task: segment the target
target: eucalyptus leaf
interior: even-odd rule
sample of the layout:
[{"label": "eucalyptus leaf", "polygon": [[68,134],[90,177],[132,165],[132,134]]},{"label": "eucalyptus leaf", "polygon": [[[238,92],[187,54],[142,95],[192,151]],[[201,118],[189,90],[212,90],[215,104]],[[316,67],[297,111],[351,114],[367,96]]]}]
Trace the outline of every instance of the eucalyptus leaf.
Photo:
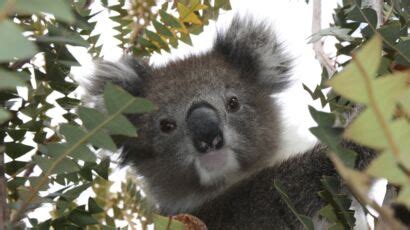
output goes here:
[{"label": "eucalyptus leaf", "polygon": [[[372,84],[372,78],[375,78],[381,59],[381,41],[380,37],[376,36],[373,39],[363,46],[359,52],[354,56],[354,58],[349,65],[345,67],[343,71],[331,79],[328,83],[334,90],[348,99],[361,103],[368,103],[369,100],[367,91],[367,87],[373,87],[367,84]],[[370,57],[376,57],[374,58],[368,58]]]},{"label": "eucalyptus leaf", "polygon": [[109,114],[117,114],[119,111],[124,110],[124,113],[143,113],[152,111],[156,108],[152,103],[145,99],[141,98],[136,98],[131,95],[123,89],[119,87],[112,84],[107,84],[106,88],[104,92],[104,102]]},{"label": "eucalyptus leaf", "polygon": [[[79,166],[74,162],[70,159],[67,158],[58,163],[58,167],[55,167],[54,165],[56,161],[55,159],[46,157],[42,157],[35,154],[32,158],[35,163],[41,168],[43,172],[47,172],[51,175],[52,174],[57,174],[73,172],[79,171]],[[50,172],[48,171],[51,170]]]},{"label": "eucalyptus leaf", "polygon": [[[8,20],[0,21],[0,33],[2,36],[0,44],[0,63],[17,59],[29,58],[33,56],[37,53],[37,49],[33,42],[29,41],[22,35],[23,31],[19,27],[19,26],[12,22]],[[4,73],[0,73],[2,77],[5,77]]]},{"label": "eucalyptus leaf", "polygon": [[85,183],[83,184],[78,186],[64,192],[62,196],[64,198],[69,201],[71,201],[75,199],[80,196],[80,194],[90,187],[91,185],[91,183]]},{"label": "eucalyptus leaf", "polygon": [[30,13],[28,14],[37,13],[43,13],[41,12],[49,13],[55,16],[56,18],[64,21],[70,23],[74,22],[74,16],[72,13],[71,8],[67,1],[63,0],[28,0],[30,1],[24,0],[15,0],[15,10],[20,13]]},{"label": "eucalyptus leaf", "polygon": [[5,143],[5,150],[8,156],[12,158],[13,159],[15,159],[29,152],[34,149],[34,147],[20,143],[12,142],[8,142],[10,143]]},{"label": "eucalyptus leaf", "polygon": [[70,212],[69,216],[68,214],[68,219],[77,225],[84,227],[88,225],[92,225],[100,223],[91,215],[91,214],[83,210],[77,208]]},{"label": "eucalyptus leaf", "polygon": [[23,86],[25,85],[25,81],[29,80],[29,76],[24,75],[9,71],[5,70],[4,70],[0,68],[0,90],[10,89],[14,89],[18,86]]},{"label": "eucalyptus leaf", "polygon": [[6,110],[2,108],[0,108],[0,124],[1,124],[9,120],[11,117],[10,113]]},{"label": "eucalyptus leaf", "polygon": [[408,179],[406,173],[398,167],[398,163],[391,152],[387,151],[385,151],[379,155],[376,159],[372,161],[366,170],[367,173],[377,178],[385,178],[391,183],[399,185],[408,183]]}]

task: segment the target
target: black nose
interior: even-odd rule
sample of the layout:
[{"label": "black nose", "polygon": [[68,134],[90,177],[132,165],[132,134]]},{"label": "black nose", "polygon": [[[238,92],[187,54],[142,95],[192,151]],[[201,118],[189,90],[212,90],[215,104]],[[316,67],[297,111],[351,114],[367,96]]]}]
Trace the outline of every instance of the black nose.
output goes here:
[{"label": "black nose", "polygon": [[215,110],[213,107],[206,103],[203,103],[192,106],[188,113],[187,118],[188,129],[189,129],[194,145],[197,150],[202,153],[206,153],[213,150],[217,150],[222,148],[224,144],[223,134],[220,128],[220,124],[219,119]]}]

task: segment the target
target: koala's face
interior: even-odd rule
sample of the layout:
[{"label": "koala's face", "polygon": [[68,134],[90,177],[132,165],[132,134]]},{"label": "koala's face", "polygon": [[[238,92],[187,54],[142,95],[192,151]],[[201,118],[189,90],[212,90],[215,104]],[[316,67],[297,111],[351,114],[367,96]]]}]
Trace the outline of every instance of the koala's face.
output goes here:
[{"label": "koala's face", "polygon": [[[184,61],[178,61],[152,71],[149,78],[143,84],[142,96],[148,99],[158,106],[159,110],[140,116],[132,116],[131,121],[139,128],[138,137],[127,142],[124,153],[127,163],[133,162],[139,174],[145,177],[149,187],[160,187],[161,191],[173,193],[176,186],[183,191],[204,191],[217,189],[222,185],[237,180],[268,162],[275,150],[278,131],[276,119],[277,112],[269,91],[251,82],[222,58],[215,55],[206,55],[199,57],[192,57]],[[151,188],[154,193],[157,189]]]},{"label": "koala's face", "polygon": [[253,173],[271,165],[276,153],[276,148],[279,135],[277,116],[278,111],[270,94],[281,91],[289,80],[288,73],[290,61],[282,51],[271,31],[263,24],[256,24],[251,21],[235,19],[226,33],[218,35],[213,48],[208,53],[173,62],[163,67],[153,68],[131,58],[126,58],[117,63],[102,62],[96,65],[96,71],[87,88],[90,95],[100,98],[106,81],[110,81],[122,87],[135,96],[144,97],[158,106],[159,110],[142,115],[130,115],[129,118],[138,129],[138,137],[127,139],[121,143],[124,163],[133,165],[137,172],[143,177],[148,189],[147,193],[153,196],[163,213],[169,214],[189,211],[220,194],[225,189]]}]

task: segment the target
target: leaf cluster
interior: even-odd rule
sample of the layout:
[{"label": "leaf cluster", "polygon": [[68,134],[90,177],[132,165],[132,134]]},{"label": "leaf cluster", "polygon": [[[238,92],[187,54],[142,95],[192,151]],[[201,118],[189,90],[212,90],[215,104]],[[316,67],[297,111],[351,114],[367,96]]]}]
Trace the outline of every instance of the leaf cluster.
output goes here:
[{"label": "leaf cluster", "polygon": [[[67,229],[96,228],[112,229],[118,227],[118,220],[126,221],[129,226],[141,226],[145,228],[153,222],[160,221],[160,216],[154,219],[137,182],[130,177],[120,185],[121,192],[111,193],[109,177],[113,163],[108,159],[96,153],[102,149],[116,152],[118,147],[113,137],[137,138],[137,129],[127,119],[128,114],[145,113],[154,110],[155,106],[148,101],[133,96],[114,85],[107,85],[103,98],[107,111],[101,111],[84,107],[77,96],[77,85],[70,75],[71,68],[80,65],[72,53],[70,46],[86,47],[92,57],[101,57],[100,35],[94,31],[98,22],[93,21],[100,12],[91,11],[90,4],[101,4],[103,9],[118,13],[111,18],[119,24],[115,29],[120,33],[115,37],[121,41],[120,46],[127,52],[134,54],[149,53],[177,45],[179,41],[188,41],[190,34],[198,34],[211,18],[216,18],[220,8],[229,8],[229,1],[214,1],[213,5],[208,1],[175,1],[172,6],[165,2],[160,8],[155,1],[121,1],[116,5],[109,5],[107,1],[67,0],[0,0],[0,104],[0,170],[0,190],[0,213],[3,218],[0,222],[0,227],[19,228],[31,227],[36,229],[61,228]],[[35,212],[46,203],[53,207],[48,218],[44,221],[27,215],[31,212]],[[77,200],[86,190],[89,195],[87,203],[81,205]],[[157,30],[149,32],[150,26]],[[180,226],[176,219],[174,226]]]},{"label": "leaf cluster", "polygon": [[[340,41],[336,44],[337,54],[335,61],[335,66],[340,72],[330,77],[324,69],[321,83],[313,91],[304,86],[313,99],[320,99],[323,106],[330,105],[331,113],[320,112],[310,107],[311,114],[317,123],[317,127],[311,128],[311,132],[322,142],[328,145],[331,152],[330,156],[339,172],[357,199],[364,205],[369,205],[380,212],[381,219],[393,228],[398,226],[396,220],[385,209],[390,207],[381,207],[366,197],[369,187],[369,181],[375,178],[384,178],[400,189],[398,197],[392,201],[410,208],[408,182],[409,168],[408,157],[410,150],[409,142],[410,136],[409,84],[410,80],[410,53],[408,48],[410,20],[410,10],[408,1],[383,1],[381,16],[369,5],[367,1],[352,1],[346,0],[335,10],[334,19],[334,25],[312,36],[312,41],[317,40],[324,36],[335,36]],[[319,193],[329,203],[321,211],[321,215],[335,224],[335,228],[352,228],[352,223],[347,216],[343,217],[341,213],[351,214],[347,200],[343,198],[345,206],[341,206],[336,201],[341,194],[333,193],[328,189],[335,189],[328,181],[324,186],[324,191]],[[343,139],[353,141],[361,145],[375,149],[379,154],[363,172],[352,170],[357,154],[342,148],[341,144]],[[354,112],[354,120],[346,119],[358,106],[360,113]],[[332,90],[328,94],[324,93],[324,89],[330,86]],[[344,128],[346,121],[348,126]]]}]

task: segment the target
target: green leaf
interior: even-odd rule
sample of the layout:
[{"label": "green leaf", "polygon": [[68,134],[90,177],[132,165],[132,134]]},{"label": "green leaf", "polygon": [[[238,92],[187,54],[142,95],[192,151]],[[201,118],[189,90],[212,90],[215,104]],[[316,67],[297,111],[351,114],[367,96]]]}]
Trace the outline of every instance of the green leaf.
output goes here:
[{"label": "green leaf", "polygon": [[[408,141],[410,137],[410,124],[403,120],[399,120],[391,122],[385,122],[385,126],[381,125],[374,112],[370,109],[366,109],[361,115],[352,122],[346,130],[344,134],[346,137],[354,140],[361,144],[378,149],[387,149],[391,148],[391,144],[393,144],[388,141],[388,137],[393,143],[397,148],[396,150],[404,156],[410,149],[410,145]],[[386,136],[388,134],[383,130],[387,130],[389,137]]]},{"label": "green leaf", "polygon": [[5,143],[5,146],[7,155],[13,159],[15,159],[25,154],[34,149],[34,147],[19,143],[11,142],[7,143]]},{"label": "green leaf", "polygon": [[27,162],[19,161],[13,161],[15,160],[8,162],[5,165],[5,172],[10,175],[12,175],[16,173],[27,165]]},{"label": "green leaf", "polygon": [[73,153],[69,155],[76,159],[82,160],[86,162],[96,162],[97,158],[95,154],[95,153],[92,152],[87,146],[83,145],[76,149],[74,153]]},{"label": "green leaf", "polygon": [[30,14],[35,13],[39,13],[43,12],[53,14],[56,18],[64,21],[70,23],[74,22],[75,17],[72,13],[71,8],[67,1],[63,0],[28,0],[30,1],[24,0],[15,0],[15,10],[20,13],[28,13]]},{"label": "green leaf", "polygon": [[115,151],[118,149],[116,145],[111,138],[106,132],[99,130],[101,131],[97,131],[89,140],[90,143],[100,148],[106,149],[111,151]]},{"label": "green leaf", "polygon": [[101,208],[94,199],[90,197],[88,200],[88,209],[89,213],[94,214],[104,212],[104,209]]},{"label": "green leaf", "polygon": [[32,157],[34,162],[42,169],[43,173],[49,171],[47,170],[51,170],[48,175],[56,174],[67,173],[79,171],[79,168],[77,164],[70,159],[66,158],[63,161],[59,162],[58,167],[54,166],[54,165],[56,161],[55,159],[46,157],[42,157],[38,155],[35,155]]},{"label": "green leaf", "polygon": [[148,100],[142,98],[138,98],[134,97],[127,92],[123,89],[110,83],[106,87],[104,94],[104,100],[107,110],[110,115],[118,113],[118,110],[126,105],[127,105],[123,113],[132,114],[143,113],[152,111],[157,108]]},{"label": "green leaf", "polygon": [[[361,103],[368,103],[367,87],[371,87],[372,86],[367,84],[372,83],[371,78],[375,78],[381,59],[381,41],[380,37],[376,36],[364,45],[360,51],[356,54],[351,62],[345,67],[343,71],[331,79],[328,83],[335,91],[348,99]],[[368,58],[370,57],[376,57],[374,58]]]},{"label": "green leaf", "polygon": [[163,49],[167,51],[170,51],[168,44],[157,34],[148,30],[144,30],[144,31],[146,35],[151,41],[156,43]]},{"label": "green leaf", "polygon": [[395,61],[399,64],[410,66],[410,63],[407,61],[410,60],[410,40],[405,40],[399,42],[396,47],[400,52],[400,54],[397,54],[395,57]]},{"label": "green leaf", "polygon": [[354,38],[351,36],[349,34],[351,30],[351,29],[346,28],[342,28],[338,26],[334,26],[336,27],[332,27],[325,29],[321,30],[318,32],[312,35],[309,41],[307,42],[312,43],[313,43],[321,39],[322,37],[327,36],[334,36],[339,39],[346,41],[354,41]]},{"label": "green leaf", "polygon": [[[115,135],[136,136],[136,129],[132,123],[127,120],[123,115],[119,115],[118,117],[114,118],[111,122],[107,124],[106,128],[110,131],[110,134]],[[78,108],[78,113],[80,117],[87,129],[92,129],[98,126],[105,118],[105,116],[100,112],[94,109],[87,108],[83,107]]]},{"label": "green leaf", "polygon": [[68,124],[62,124],[60,128],[60,132],[64,135],[68,144],[71,145],[77,144],[86,133],[83,129],[77,126],[72,125]]},{"label": "green leaf", "polygon": [[5,70],[4,70],[0,68],[0,90],[10,89],[14,89],[18,86],[24,86],[26,81],[30,79],[28,75],[20,74]]},{"label": "green leaf", "polygon": [[357,22],[370,23],[375,29],[377,25],[377,14],[374,9],[368,8],[361,9],[356,6],[348,13],[347,18]]},{"label": "green leaf", "polygon": [[0,108],[0,124],[1,124],[9,120],[11,117],[10,113],[6,110],[2,108]]},{"label": "green leaf", "polygon": [[387,141],[382,130],[382,128],[378,122],[377,118],[371,108],[367,108],[357,117],[353,120],[351,124],[347,127],[345,131],[344,136],[361,144],[372,148],[381,149],[388,145]]},{"label": "green leaf", "polygon": [[410,88],[409,90],[405,90],[407,91],[405,92],[400,96],[399,100],[400,104],[407,114],[410,114]]},{"label": "green leaf", "polygon": [[110,159],[108,158],[104,158],[100,163],[95,169],[95,172],[100,176],[106,180],[108,180],[109,171]]},{"label": "green leaf", "polygon": [[330,127],[334,125],[335,121],[335,115],[331,113],[322,112],[315,109],[311,106],[309,106],[309,111],[313,119],[321,126],[328,126]]},{"label": "green leaf", "polygon": [[90,187],[91,185],[91,183],[86,183],[71,189],[63,193],[62,197],[69,201],[72,201],[80,196],[80,194]]},{"label": "green leaf", "polygon": [[84,227],[88,225],[92,225],[100,223],[91,215],[91,214],[81,209],[77,208],[78,209],[74,209],[68,216],[68,219],[77,225]]},{"label": "green leaf", "polygon": [[56,102],[63,108],[68,111],[76,107],[80,104],[80,100],[68,97],[63,97],[56,100]]},{"label": "green leaf", "polygon": [[89,47],[89,43],[79,35],[73,34],[69,36],[46,36],[38,37],[37,40],[38,42],[45,43],[52,43],[67,44],[77,46]]},{"label": "green leaf", "polygon": [[8,131],[7,129],[7,133],[14,141],[18,141],[22,140],[27,132],[27,130],[23,129],[9,129]]},{"label": "green leaf", "polygon": [[388,180],[390,184],[391,183],[398,185],[404,184],[408,183],[408,179],[406,174],[399,168],[397,163],[392,153],[388,151],[384,151],[383,153],[379,155],[376,159],[372,161],[366,170],[367,173],[377,178],[384,178]]},{"label": "green leaf", "polygon": [[338,220],[335,209],[329,204],[327,204],[327,205],[320,209],[319,211],[319,215],[325,218],[331,222],[333,223],[338,221]]},{"label": "green leaf", "polygon": [[274,184],[275,188],[278,192],[282,199],[295,216],[299,222],[303,225],[304,228],[310,230],[314,230],[314,225],[312,220],[308,217],[304,215],[299,214],[284,190],[284,186],[283,185],[280,181],[276,180],[275,179]]},{"label": "green leaf", "polygon": [[230,10],[231,8],[230,1],[228,0],[215,0],[215,4],[214,2],[215,8],[221,8],[225,10]]},{"label": "green leaf", "polygon": [[395,44],[400,35],[400,29],[401,26],[399,21],[393,21],[383,25],[380,29],[379,27],[378,31],[384,39],[391,43],[391,44]]},{"label": "green leaf", "polygon": [[163,10],[159,10],[159,13],[161,17],[161,19],[165,24],[166,25],[171,26],[173,28],[185,28],[180,24],[179,20],[170,14],[169,14]]},{"label": "green leaf", "polygon": [[15,59],[15,58],[19,59],[28,58],[32,56],[37,53],[37,49],[33,42],[28,40],[22,35],[23,31],[17,25],[12,22],[7,20],[2,20],[4,21],[0,21],[0,33],[2,37],[0,44],[0,63],[2,62],[11,61]]},{"label": "green leaf", "polygon": [[334,115],[330,113],[321,112],[316,110],[310,106],[309,109],[313,119],[317,122],[319,126],[310,128],[311,133],[315,135],[321,142],[326,144],[331,150],[335,152],[342,161],[348,166],[352,168],[354,165],[357,154],[353,151],[348,149],[344,149],[341,145],[342,139],[341,135],[343,131],[343,128],[338,128],[333,126],[335,119]]},{"label": "green leaf", "polygon": [[168,37],[174,37],[173,33],[165,26],[163,25],[159,22],[155,20],[152,23],[158,34]]},{"label": "green leaf", "polygon": [[340,181],[338,178],[327,176],[323,176],[321,182],[325,190],[320,192],[319,191],[319,195],[331,205],[331,208],[327,207],[322,208],[319,212],[331,222],[336,224],[339,223],[343,226],[353,228],[355,224],[354,210],[350,210],[352,200],[346,195],[342,193],[341,194]]}]

